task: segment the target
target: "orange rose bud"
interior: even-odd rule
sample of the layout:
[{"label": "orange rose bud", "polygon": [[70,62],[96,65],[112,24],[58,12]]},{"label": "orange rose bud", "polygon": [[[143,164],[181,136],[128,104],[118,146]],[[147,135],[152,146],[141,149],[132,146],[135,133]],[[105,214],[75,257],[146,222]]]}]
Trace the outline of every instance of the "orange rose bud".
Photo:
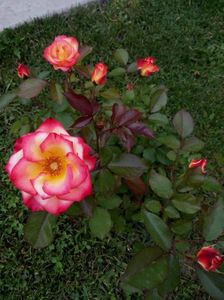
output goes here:
[{"label": "orange rose bud", "polygon": [[195,168],[200,167],[203,174],[207,173],[206,172],[205,169],[206,163],[207,165],[207,160],[205,159],[200,159],[198,160],[194,159],[190,162],[189,167],[190,168]]},{"label": "orange rose bud", "polygon": [[137,68],[141,71],[141,75],[145,77],[147,77],[154,73],[159,71],[159,67],[158,66],[154,64],[155,60],[153,57],[145,57],[147,58],[139,59],[137,60],[136,65],[137,63]]},{"label": "orange rose bud", "polygon": [[100,62],[101,63],[97,63],[94,68],[92,72],[91,73],[91,81],[96,83],[96,84],[100,85],[104,84],[106,80],[106,76],[108,68],[105,64]]},{"label": "orange rose bud", "polygon": [[26,65],[22,64],[19,64],[17,68],[17,74],[19,77],[23,79],[29,77],[30,72],[29,71],[29,70]]},{"label": "orange rose bud", "polygon": [[214,271],[223,263],[223,259],[222,256],[219,251],[215,250],[212,246],[208,246],[201,248],[201,249],[197,254],[197,262],[201,265],[204,270],[209,271]]}]

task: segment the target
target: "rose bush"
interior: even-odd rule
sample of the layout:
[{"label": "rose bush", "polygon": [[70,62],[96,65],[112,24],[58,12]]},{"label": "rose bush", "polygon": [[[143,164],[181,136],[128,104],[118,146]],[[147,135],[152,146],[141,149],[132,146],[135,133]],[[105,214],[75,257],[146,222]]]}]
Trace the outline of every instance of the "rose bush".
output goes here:
[{"label": "rose bush", "polygon": [[[154,58],[150,56],[130,62],[129,53],[124,49],[117,49],[114,54],[117,66],[112,69],[102,62],[94,64],[84,62],[93,49],[88,46],[80,46],[75,37],[59,36],[44,51],[44,57],[56,70],[65,72],[64,83],[58,83],[46,73],[42,72],[35,77],[23,72],[20,77],[24,79],[17,89],[4,96],[0,106],[4,107],[15,99],[20,99],[21,104],[38,96],[42,91],[48,89],[50,99],[43,106],[42,119],[23,121],[18,120],[12,127],[11,132],[16,135],[21,135],[14,145],[14,152],[5,167],[14,186],[22,191],[23,203],[32,211],[25,226],[25,238],[36,248],[45,247],[53,241],[56,216],[62,213],[67,217],[81,218],[87,215],[91,234],[100,239],[125,231],[128,225],[148,231],[150,242],[138,246],[121,279],[121,285],[126,294],[144,294],[147,299],[164,299],[178,287],[182,273],[188,268],[192,277],[194,272],[206,291],[215,299],[224,299],[223,253],[224,209],[223,187],[212,174],[211,168],[206,166],[208,159],[203,158],[200,152],[204,146],[204,142],[194,135],[194,123],[191,114],[183,109],[177,112],[171,120],[163,112],[168,100],[167,89],[162,85],[156,86],[153,82],[153,74],[159,71]],[[45,119],[36,131],[29,133],[31,127],[35,128]],[[136,79],[140,72],[142,85]]]}]

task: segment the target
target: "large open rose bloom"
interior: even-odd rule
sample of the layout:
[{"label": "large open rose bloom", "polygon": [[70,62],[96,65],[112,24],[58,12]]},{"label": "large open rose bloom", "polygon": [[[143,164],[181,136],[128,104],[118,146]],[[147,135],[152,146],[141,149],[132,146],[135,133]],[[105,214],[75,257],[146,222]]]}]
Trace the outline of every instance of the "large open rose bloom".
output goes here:
[{"label": "large open rose bloom", "polygon": [[46,48],[44,50],[43,56],[49,63],[53,65],[54,69],[57,70],[59,69],[65,72],[72,68],[72,66],[76,63],[78,58],[79,58],[80,54],[78,51],[79,47],[79,44],[75,37],[68,37],[64,35],[60,35],[62,36],[57,36],[53,42]]},{"label": "large open rose bloom", "polygon": [[15,187],[21,190],[24,204],[33,211],[45,211],[56,215],[65,211],[71,206],[73,202],[80,201],[91,194],[92,190],[90,175],[90,171],[94,168],[96,160],[94,156],[90,156],[90,147],[79,137],[70,136],[60,123],[53,119],[46,119],[36,131],[23,136],[17,140],[14,146],[14,153],[10,158],[5,168],[9,175],[9,177]]}]

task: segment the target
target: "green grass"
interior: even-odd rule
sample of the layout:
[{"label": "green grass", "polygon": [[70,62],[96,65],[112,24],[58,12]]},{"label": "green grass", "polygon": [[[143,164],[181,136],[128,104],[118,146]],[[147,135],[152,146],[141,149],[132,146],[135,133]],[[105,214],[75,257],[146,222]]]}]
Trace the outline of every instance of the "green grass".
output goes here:
[{"label": "green grass", "polygon": [[[206,141],[204,155],[209,158],[211,168],[213,163],[217,166],[214,154],[224,152],[223,98],[224,92],[223,80],[224,76],[224,1],[174,0],[139,0],[121,1],[115,0],[103,6],[93,4],[86,8],[75,9],[65,14],[43,19],[38,19],[33,22],[19,27],[14,30],[8,29],[0,34],[0,94],[14,88],[18,85],[15,70],[18,62],[24,62],[33,68],[52,69],[42,58],[42,50],[59,34],[73,35],[84,44],[92,45],[94,49],[90,62],[95,63],[100,59],[110,65],[110,58],[116,48],[122,47],[128,50],[133,61],[138,57],[153,55],[162,70],[152,78],[153,83],[166,85],[169,89],[169,104],[167,110],[170,116],[182,107],[189,110],[195,119],[197,136]],[[78,221],[73,223],[62,217],[58,225],[55,243],[46,249],[38,250],[31,249],[23,239],[23,225],[28,215],[21,203],[20,194],[12,188],[4,172],[0,184],[1,191],[0,222],[1,233],[0,284],[0,299],[125,299],[119,284],[119,278],[133,252],[137,242],[148,242],[148,238],[141,227],[128,226],[127,233],[109,237],[102,242],[90,236],[87,223]],[[35,99],[31,106],[23,106],[16,102],[3,111],[0,116],[1,125],[0,130],[0,165],[2,170],[10,154],[15,137],[9,133],[10,126],[16,119],[24,117],[34,118],[40,111]],[[199,288],[195,283],[186,279],[171,299],[209,299],[207,295],[202,295]]]}]

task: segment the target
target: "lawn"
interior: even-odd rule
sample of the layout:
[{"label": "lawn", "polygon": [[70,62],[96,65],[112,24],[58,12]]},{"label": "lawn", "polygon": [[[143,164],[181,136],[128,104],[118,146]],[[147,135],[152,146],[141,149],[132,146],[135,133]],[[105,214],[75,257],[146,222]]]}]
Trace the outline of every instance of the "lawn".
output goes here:
[{"label": "lawn", "polygon": [[[219,155],[224,152],[223,98],[224,90],[223,82],[224,76],[224,5],[222,0],[211,1],[143,0],[120,1],[116,0],[101,5],[95,4],[72,10],[65,14],[37,20],[14,29],[8,29],[0,33],[0,94],[12,89],[18,85],[15,69],[19,62],[23,62],[32,67],[50,69],[42,57],[42,51],[59,33],[74,36],[83,43],[95,47],[90,62],[95,63],[102,60],[110,66],[110,58],[116,48],[126,48],[133,62],[137,57],[154,56],[161,70],[152,80],[153,83],[166,85],[168,89],[169,101],[166,111],[170,117],[181,108],[189,110],[193,115],[196,125],[196,135],[206,142],[204,156],[208,158],[208,169],[215,169],[220,164]],[[0,184],[1,190],[0,223],[1,232],[0,283],[0,299],[7,299],[126,299],[119,285],[119,279],[130,257],[135,253],[142,243],[149,243],[149,237],[139,224],[137,228],[130,222],[125,233],[109,237],[102,241],[91,237],[88,229],[87,222],[78,220],[72,223],[66,217],[60,218],[55,241],[51,246],[40,250],[31,249],[23,238],[23,226],[28,214],[26,209],[22,206],[20,194],[10,184],[3,170]],[[16,137],[10,130],[10,126],[19,118],[28,118],[34,121],[40,112],[40,105],[34,100],[32,104],[25,106],[15,101],[0,113],[0,165],[2,170],[9,156]],[[210,299],[195,282],[194,278],[189,279],[187,272],[181,286],[177,289],[171,299]],[[224,172],[223,167],[215,172],[221,178]]]}]

